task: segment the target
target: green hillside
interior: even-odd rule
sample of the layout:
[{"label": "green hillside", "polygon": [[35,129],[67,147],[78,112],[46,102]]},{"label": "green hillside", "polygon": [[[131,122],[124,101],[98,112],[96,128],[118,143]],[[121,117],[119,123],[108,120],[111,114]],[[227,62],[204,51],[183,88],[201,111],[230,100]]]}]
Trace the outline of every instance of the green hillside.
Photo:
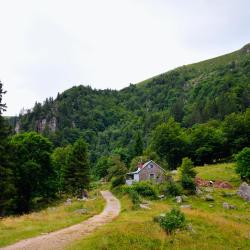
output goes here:
[{"label": "green hillside", "polygon": [[137,84],[133,84],[119,91],[107,89],[103,90],[97,90],[87,86],[81,86],[73,87],[58,95],[56,99],[49,98],[42,104],[36,103],[33,109],[17,118],[20,131],[38,131],[49,137],[56,146],[63,146],[75,141],[79,136],[83,136],[89,144],[92,162],[96,161],[100,156],[115,153],[119,153],[127,163],[133,157],[134,139],[139,133],[142,137],[144,150],[148,145],[151,131],[158,125],[172,117],[185,128],[191,127],[195,124],[208,122],[212,119],[221,120],[233,113],[244,113],[250,105],[250,43],[241,49],[232,53],[212,59],[178,68],[154,77]]}]

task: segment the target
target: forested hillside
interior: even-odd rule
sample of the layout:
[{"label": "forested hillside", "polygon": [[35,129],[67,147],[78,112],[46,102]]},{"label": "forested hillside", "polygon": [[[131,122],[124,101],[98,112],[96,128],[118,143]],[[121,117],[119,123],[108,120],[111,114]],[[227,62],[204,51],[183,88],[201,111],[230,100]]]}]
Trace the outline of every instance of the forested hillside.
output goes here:
[{"label": "forested hillside", "polygon": [[[58,95],[56,99],[49,98],[42,104],[36,103],[33,109],[16,118],[16,122],[12,120],[19,132],[26,131],[37,131],[42,133],[52,141],[55,147],[68,145],[81,136],[88,142],[91,155],[91,163],[94,164],[100,156],[105,156],[118,153],[127,165],[133,157],[143,154],[137,151],[138,147],[138,140],[142,145],[142,149],[146,149],[152,141],[151,132],[159,125],[168,121],[171,116],[180,125],[180,129],[185,131],[187,144],[201,136],[209,136],[213,135],[222,141],[218,142],[213,138],[209,138],[210,142],[215,144],[206,152],[210,161],[214,159],[209,154],[224,146],[223,152],[214,158],[227,157],[236,150],[235,146],[241,148],[248,145],[248,133],[249,112],[245,113],[250,104],[250,43],[241,49],[232,53],[202,62],[181,67],[154,77],[137,84],[131,84],[126,88],[119,91],[111,90],[97,90],[87,86],[74,87]],[[203,163],[207,160],[196,160],[193,152],[189,153],[197,163]],[[152,143],[156,148],[151,148],[159,154],[157,143]],[[207,123],[207,125],[197,127],[196,123]],[[236,143],[239,138],[245,142],[240,145]],[[232,129],[231,121],[238,124]],[[209,120],[219,120],[213,123]],[[226,133],[231,134],[228,139]],[[210,130],[217,131],[212,134]],[[195,142],[199,150],[198,142]],[[230,143],[234,145],[230,149]],[[230,125],[231,129],[224,124]]]}]

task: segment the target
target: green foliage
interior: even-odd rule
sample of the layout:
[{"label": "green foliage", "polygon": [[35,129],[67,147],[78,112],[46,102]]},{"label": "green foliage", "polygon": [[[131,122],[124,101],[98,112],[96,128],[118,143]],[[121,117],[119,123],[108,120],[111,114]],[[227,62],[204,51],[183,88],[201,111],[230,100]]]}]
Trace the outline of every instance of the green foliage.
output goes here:
[{"label": "green foliage", "polygon": [[140,133],[136,133],[136,135],[134,137],[135,142],[134,143],[134,148],[133,152],[134,150],[133,155],[136,156],[140,156],[143,152],[143,142],[142,137]]},{"label": "green foliage", "polygon": [[174,196],[172,197],[178,196],[182,194],[182,187],[177,183],[175,181],[171,180],[172,181],[168,181],[165,186],[164,189],[164,193],[168,196]]},{"label": "green foliage", "polygon": [[114,155],[109,159],[111,160],[111,164],[108,170],[108,178],[109,180],[113,178],[114,177],[118,177],[122,176],[124,177],[127,172],[127,169],[125,165],[121,160],[121,157],[118,155]]},{"label": "green foliage", "polygon": [[13,149],[15,181],[15,185],[17,192],[15,197],[16,201],[16,207],[17,212],[21,213],[30,211],[30,210],[34,204],[33,202],[36,197],[41,197],[44,199],[48,199],[54,196],[55,192],[55,173],[53,169],[51,164],[50,155],[52,151],[52,145],[50,141],[46,138],[41,135],[33,132],[15,135],[11,140],[11,144]]},{"label": "green foliage", "polygon": [[15,188],[14,186],[12,166],[11,157],[11,149],[9,143],[10,128],[5,120],[2,116],[3,111],[5,111],[6,107],[6,105],[2,103],[2,98],[5,93],[2,88],[2,84],[0,80],[0,216],[2,216],[7,213],[11,207],[12,203],[12,198],[15,192]]},{"label": "green foliage", "polygon": [[109,168],[112,164],[112,159],[111,161],[110,157],[106,156],[103,156],[98,159],[96,164],[94,168],[94,173],[97,177],[99,179],[107,176],[108,174],[108,170]]},{"label": "green foliage", "polygon": [[89,186],[90,168],[88,156],[87,146],[83,139],[79,138],[74,144],[73,143],[72,150],[70,150],[67,163],[64,169],[64,180],[65,188],[66,192],[68,192],[72,194],[81,196],[84,189],[87,189]]},{"label": "green foliage", "polygon": [[[74,87],[58,95],[56,99],[49,98],[42,104],[36,103],[33,110],[24,115],[20,115],[18,119],[20,123],[22,131],[37,131],[37,123],[46,118],[47,124],[55,117],[57,125],[55,134],[48,127],[48,131],[43,131],[56,146],[63,146],[74,143],[81,135],[89,145],[91,163],[95,164],[99,157],[107,155],[119,148],[126,149],[126,159],[122,155],[122,159],[128,166],[131,159],[137,155],[141,155],[142,143],[146,146],[149,141],[151,131],[167,120],[171,116],[183,126],[190,127],[194,124],[207,122],[212,119],[221,120],[233,113],[244,113],[250,104],[250,77],[249,73],[250,65],[250,54],[243,49],[233,53],[194,64],[181,67],[154,77],[136,85],[132,84],[128,87],[119,91],[109,90],[99,90],[93,89],[89,86],[82,86]],[[196,149],[188,155],[183,155],[183,148],[179,147],[181,152],[172,152],[167,157],[171,168],[175,167],[180,163],[179,159],[185,156],[191,157],[197,165],[210,162],[213,157],[217,159],[221,157],[215,153],[221,143],[220,136],[220,131],[215,130],[211,135],[207,128],[201,127],[194,136]],[[242,119],[234,119],[234,115],[226,119],[225,128],[225,137],[228,141],[228,148],[222,149],[224,153],[235,153],[245,147],[249,146],[249,121]],[[171,141],[178,143],[181,136],[177,135],[175,139],[170,136]],[[200,145],[202,139],[210,140],[204,147]],[[205,132],[204,136],[199,140],[198,134],[202,134],[200,130]],[[163,149],[159,149],[159,154],[165,154]]]},{"label": "green foliage", "polygon": [[148,197],[153,199],[157,198],[157,190],[155,186],[152,183],[144,181],[140,181],[142,182],[137,182],[132,185],[131,188],[133,190],[134,190],[140,195],[144,197]]},{"label": "green foliage", "polygon": [[138,192],[133,189],[129,189],[128,193],[130,198],[131,198],[131,200],[133,204],[134,208],[138,208],[140,203],[140,197],[138,193]]},{"label": "green foliage", "polygon": [[166,160],[169,165],[170,168],[173,169],[177,167],[180,163],[180,160],[185,154],[187,146],[187,138],[184,132],[179,123],[176,123],[173,118],[170,118],[167,123],[162,124],[157,127],[153,132],[152,138],[152,142],[151,146],[154,151],[162,158]]},{"label": "green foliage", "polygon": [[147,162],[147,161],[152,158],[149,158],[148,156],[143,156],[145,155],[141,156],[137,156],[132,159],[130,163],[130,167],[129,170],[132,171],[136,171],[138,169],[138,165],[139,163],[143,163]]},{"label": "green foliage", "polygon": [[111,187],[114,188],[122,185],[125,184],[125,178],[122,174],[121,176],[113,177],[111,181]]},{"label": "green foliage", "polygon": [[181,182],[183,189],[190,191],[188,192],[194,193],[196,188],[195,181],[196,171],[195,173],[193,162],[188,158],[183,158],[182,160],[182,164],[180,168],[181,178]]},{"label": "green foliage", "polygon": [[59,192],[63,191],[64,189],[64,172],[67,167],[69,155],[72,149],[72,147],[73,146],[69,145],[66,147],[59,147],[54,150],[51,156],[53,168],[56,173],[56,180],[58,191]]},{"label": "green foliage", "polygon": [[159,218],[159,223],[162,228],[169,234],[173,233],[176,229],[181,229],[185,227],[186,223],[185,215],[180,210],[176,208],[172,208],[172,210]]},{"label": "green foliage", "polygon": [[237,164],[236,165],[236,172],[240,175],[241,179],[245,180],[249,182],[250,182],[250,148],[248,147],[247,147],[242,150],[242,151],[237,154],[236,159]]},{"label": "green foliage", "polygon": [[225,153],[224,147],[225,141],[225,137],[221,129],[215,126],[211,123],[206,123],[208,124],[198,124],[193,126],[189,131],[191,146],[192,150],[191,152],[191,156],[195,163],[195,164],[200,165],[211,163],[215,160],[219,159],[223,157]]}]

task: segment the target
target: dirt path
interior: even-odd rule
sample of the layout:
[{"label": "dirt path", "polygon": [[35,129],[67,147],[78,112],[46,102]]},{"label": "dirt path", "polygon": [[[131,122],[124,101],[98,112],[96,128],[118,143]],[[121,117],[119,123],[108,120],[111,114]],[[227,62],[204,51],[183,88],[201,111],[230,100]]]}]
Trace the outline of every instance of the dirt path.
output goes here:
[{"label": "dirt path", "polygon": [[23,240],[14,244],[0,249],[3,250],[51,250],[62,249],[69,244],[75,240],[83,237],[89,234],[99,227],[113,220],[119,214],[120,210],[120,203],[118,199],[113,196],[111,192],[107,191],[101,191],[102,195],[106,201],[106,206],[102,213],[96,215],[81,223],[59,230],[45,235]]}]

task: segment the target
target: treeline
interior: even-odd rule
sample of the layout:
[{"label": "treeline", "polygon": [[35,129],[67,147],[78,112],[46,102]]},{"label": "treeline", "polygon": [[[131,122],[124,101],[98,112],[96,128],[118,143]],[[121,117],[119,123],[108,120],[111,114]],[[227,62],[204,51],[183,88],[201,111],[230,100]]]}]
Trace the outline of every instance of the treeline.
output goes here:
[{"label": "treeline", "polygon": [[6,110],[6,105],[1,103],[4,92],[0,81],[0,217],[9,214],[18,214],[25,213],[43,206],[63,193],[80,196],[84,195],[84,189],[88,188],[90,179],[90,169],[87,146],[83,139],[78,139],[73,145],[69,146],[62,152],[58,149],[54,150],[51,142],[44,136],[35,132],[29,132],[13,135],[8,124],[2,116],[2,112]]},{"label": "treeline", "polygon": [[[136,85],[132,84],[128,87],[119,91],[111,90],[99,90],[93,89],[89,86],[82,86],[74,87],[58,95],[56,99],[49,98],[42,104],[36,103],[33,109],[18,117],[21,132],[37,131],[49,138],[56,147],[62,147],[75,142],[77,138],[83,137],[89,146],[91,163],[95,165],[98,159],[104,155],[120,153],[128,166],[134,154],[134,141],[138,133],[141,134],[144,149],[148,147],[152,130],[172,117],[184,128],[189,128],[198,123],[206,123],[212,120],[222,121],[227,116],[233,113],[243,113],[250,105],[250,61],[249,44],[240,50],[227,55],[191,65],[184,66],[152,78]],[[45,126],[41,125],[45,120]]]},{"label": "treeline", "polygon": [[[115,153],[100,157],[93,169],[94,175],[100,178],[106,177],[111,178],[110,172],[113,168],[115,155],[119,155],[119,160],[123,162],[128,170],[135,171],[138,162],[145,162],[150,159],[158,162],[167,170],[175,169],[181,165],[181,161],[184,157],[188,157],[193,161],[195,165],[203,165],[217,162],[230,161],[234,161],[234,155],[246,147],[250,147],[250,107],[243,113],[233,113],[225,117],[224,121],[212,120],[203,124],[196,124],[189,128],[182,127],[180,123],[176,122],[172,117],[165,122],[159,125],[151,131],[147,144],[143,144],[142,139],[142,134],[137,131],[137,136],[133,138],[134,150],[131,150],[132,154],[124,153],[126,150],[121,151],[117,150]],[[121,166],[120,162],[117,166]]]}]

